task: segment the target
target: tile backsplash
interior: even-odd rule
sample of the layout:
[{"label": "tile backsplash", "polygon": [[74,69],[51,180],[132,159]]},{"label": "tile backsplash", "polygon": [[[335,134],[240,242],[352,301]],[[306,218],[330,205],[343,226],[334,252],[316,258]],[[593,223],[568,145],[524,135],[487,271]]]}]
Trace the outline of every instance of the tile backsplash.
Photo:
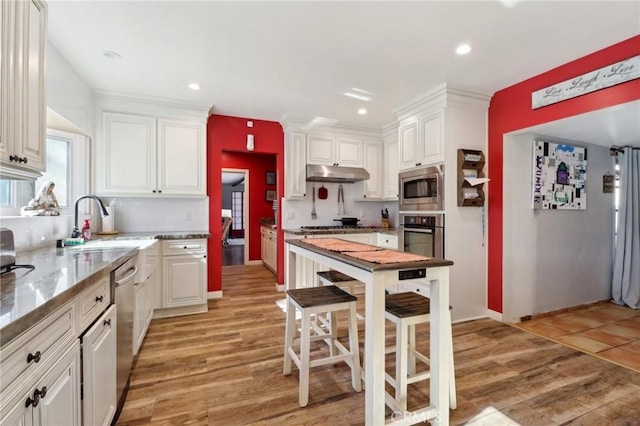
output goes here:
[{"label": "tile backsplash", "polygon": [[[186,199],[160,198],[156,199],[144,198],[111,198],[103,197],[104,202],[113,205],[115,222],[113,227],[119,232],[208,231],[208,198]],[[24,217],[4,217],[0,219],[0,226],[13,230],[16,250],[22,252],[42,247],[54,245],[56,240],[70,237],[73,226],[73,216],[65,212],[60,216]],[[101,219],[97,213],[98,209],[94,205],[93,212],[93,217],[83,215],[81,210],[79,216],[80,226],[86,218],[91,219],[91,227],[94,234],[102,229]]]}]

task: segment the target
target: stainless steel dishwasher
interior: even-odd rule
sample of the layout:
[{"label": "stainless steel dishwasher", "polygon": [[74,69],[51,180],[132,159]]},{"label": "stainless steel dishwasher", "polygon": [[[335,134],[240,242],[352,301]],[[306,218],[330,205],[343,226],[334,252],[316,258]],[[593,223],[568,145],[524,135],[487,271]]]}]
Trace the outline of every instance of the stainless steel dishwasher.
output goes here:
[{"label": "stainless steel dishwasher", "polygon": [[115,417],[116,420],[120,412],[125,401],[129,385],[129,379],[133,358],[133,327],[134,305],[134,280],[138,269],[136,265],[138,258],[138,253],[137,249],[135,255],[112,272],[111,276],[112,284],[112,288],[114,292],[113,299],[116,305],[117,315],[117,377],[116,386],[117,394],[117,409]]}]

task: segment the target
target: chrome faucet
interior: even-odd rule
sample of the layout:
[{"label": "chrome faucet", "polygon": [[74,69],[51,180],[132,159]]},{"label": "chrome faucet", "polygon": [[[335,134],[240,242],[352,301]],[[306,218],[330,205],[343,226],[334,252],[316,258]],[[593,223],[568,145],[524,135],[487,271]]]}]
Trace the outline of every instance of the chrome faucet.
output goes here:
[{"label": "chrome faucet", "polygon": [[95,200],[99,205],[102,211],[102,216],[109,216],[108,212],[102,200],[98,197],[94,195],[85,195],[78,198],[75,202],[74,225],[71,237],[74,238],[80,237],[81,235],[78,224],[78,205],[80,200],[87,198],[91,198]]}]

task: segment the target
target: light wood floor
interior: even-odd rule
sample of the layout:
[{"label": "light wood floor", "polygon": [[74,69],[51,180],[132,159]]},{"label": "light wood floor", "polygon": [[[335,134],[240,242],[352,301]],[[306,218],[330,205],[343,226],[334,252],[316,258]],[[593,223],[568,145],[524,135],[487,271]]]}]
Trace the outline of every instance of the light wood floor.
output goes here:
[{"label": "light wood floor", "polygon": [[[263,266],[234,266],[223,268],[223,298],[209,301],[209,313],[168,319],[153,320],[132,373],[130,391],[118,424],[195,425],[236,425],[253,424],[286,425],[359,425],[364,423],[364,393],[356,393],[351,389],[349,368],[343,365],[319,367],[311,371],[309,405],[303,409],[298,406],[297,397],[298,377],[296,367],[288,378],[282,375],[284,328],[284,313],[275,303],[284,296],[274,290],[274,276]],[[459,324],[453,326],[458,408],[451,412],[451,424],[463,424],[491,407],[522,425],[640,425],[640,374],[509,325],[486,319]],[[428,395],[428,383],[422,382],[410,387],[410,407],[423,404]],[[388,342],[394,341],[392,327],[388,327]],[[420,339],[419,346],[428,349],[428,342]]]}]

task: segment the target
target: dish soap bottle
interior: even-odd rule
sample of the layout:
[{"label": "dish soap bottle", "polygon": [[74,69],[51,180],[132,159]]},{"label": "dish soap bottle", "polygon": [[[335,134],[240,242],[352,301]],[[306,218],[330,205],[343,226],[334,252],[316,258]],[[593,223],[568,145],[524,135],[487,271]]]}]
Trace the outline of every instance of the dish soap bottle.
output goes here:
[{"label": "dish soap bottle", "polygon": [[82,235],[85,240],[90,240],[91,238],[91,232],[89,219],[85,219],[84,225],[82,229]]}]

